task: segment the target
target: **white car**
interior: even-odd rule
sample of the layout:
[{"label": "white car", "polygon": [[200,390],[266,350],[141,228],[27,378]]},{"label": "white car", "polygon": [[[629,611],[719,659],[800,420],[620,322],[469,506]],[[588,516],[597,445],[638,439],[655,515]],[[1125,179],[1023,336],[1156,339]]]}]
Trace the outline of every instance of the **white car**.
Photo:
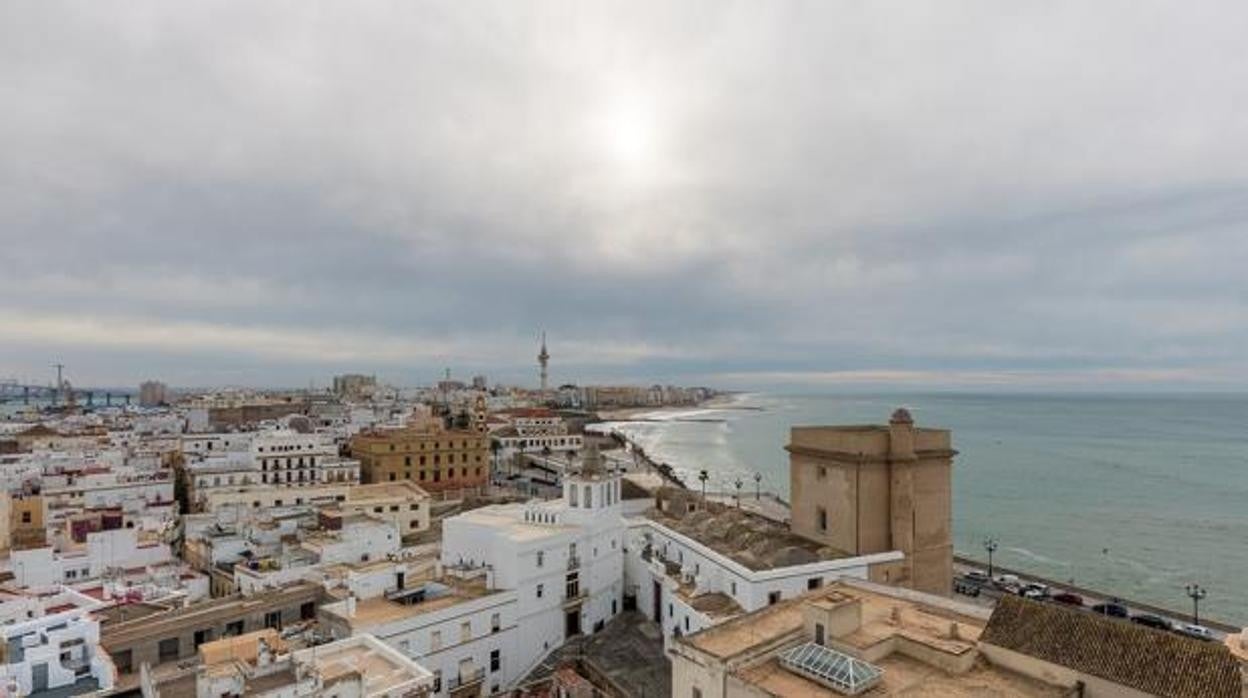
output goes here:
[{"label": "white car", "polygon": [[1181,634],[1204,640],[1214,640],[1213,635],[1211,630],[1205,626],[1190,624],[1184,624],[1177,629]]}]

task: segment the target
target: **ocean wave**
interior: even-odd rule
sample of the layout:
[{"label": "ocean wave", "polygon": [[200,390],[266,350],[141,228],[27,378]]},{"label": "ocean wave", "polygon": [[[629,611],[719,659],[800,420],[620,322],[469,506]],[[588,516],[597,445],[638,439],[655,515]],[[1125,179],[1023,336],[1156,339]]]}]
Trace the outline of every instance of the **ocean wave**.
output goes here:
[{"label": "ocean wave", "polygon": [[1032,561],[1048,565],[1067,565],[1067,562],[1046,556],[1021,547],[1010,547],[1006,549]]}]

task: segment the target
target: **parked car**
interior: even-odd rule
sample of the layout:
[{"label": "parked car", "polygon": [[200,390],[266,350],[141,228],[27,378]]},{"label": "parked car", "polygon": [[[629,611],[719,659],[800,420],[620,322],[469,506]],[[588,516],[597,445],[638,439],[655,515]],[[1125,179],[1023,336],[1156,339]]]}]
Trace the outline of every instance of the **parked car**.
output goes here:
[{"label": "parked car", "polygon": [[1129,619],[1134,623],[1161,630],[1168,631],[1172,629],[1172,624],[1167,620],[1158,616],[1150,614],[1138,614]]},{"label": "parked car", "polygon": [[1068,592],[1062,592],[1052,596],[1051,600],[1055,602],[1072,606],[1081,607],[1084,605],[1084,601],[1082,597],[1076,594]]},{"label": "parked car", "polygon": [[981,591],[981,584],[967,579],[956,579],[954,582],[954,592],[974,597],[980,596]]},{"label": "parked car", "polygon": [[1090,607],[1093,612],[1104,615],[1124,619],[1129,618],[1129,613],[1126,607],[1116,602],[1104,602]]},{"label": "parked car", "polygon": [[1049,595],[1050,591],[1048,586],[1044,584],[1035,582],[1031,582],[1024,585],[1019,593],[1024,597],[1039,600],[1046,599]]},{"label": "parked car", "polygon": [[1019,578],[1013,574],[1003,574],[998,576],[995,581],[998,586],[1018,586],[1020,582]]},{"label": "parked car", "polygon": [[1214,639],[1212,631],[1208,628],[1204,626],[1192,624],[1183,624],[1176,626],[1175,630],[1181,634],[1198,639],[1203,640],[1210,641]]},{"label": "parked car", "polygon": [[989,576],[986,572],[979,570],[970,570],[963,576],[967,581],[974,582],[982,585],[987,583],[991,580]]}]

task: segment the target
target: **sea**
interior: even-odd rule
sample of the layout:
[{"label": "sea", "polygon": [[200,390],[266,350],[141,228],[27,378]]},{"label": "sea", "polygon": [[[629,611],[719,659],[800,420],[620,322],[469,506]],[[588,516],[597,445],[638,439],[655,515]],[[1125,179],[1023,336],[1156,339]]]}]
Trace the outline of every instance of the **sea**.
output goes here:
[{"label": "sea", "polygon": [[736,395],[722,406],[648,412],[611,425],[642,446],[653,460],[670,464],[685,481],[696,485],[695,473],[704,468],[711,474],[708,490],[733,491],[739,477],[746,493],[754,491],[754,473],[762,474],[761,489],[789,498],[787,443],[790,426],[885,423],[895,408],[905,406],[913,413],[916,425],[951,429],[954,443],[953,508],[954,547],[959,554],[986,560],[985,539],[998,541],[994,563],[1180,611],[1191,611],[1186,586],[1195,582],[1207,590],[1200,615],[1237,625],[1248,625],[1248,395],[1039,395],[913,394],[792,395],[753,393]]}]

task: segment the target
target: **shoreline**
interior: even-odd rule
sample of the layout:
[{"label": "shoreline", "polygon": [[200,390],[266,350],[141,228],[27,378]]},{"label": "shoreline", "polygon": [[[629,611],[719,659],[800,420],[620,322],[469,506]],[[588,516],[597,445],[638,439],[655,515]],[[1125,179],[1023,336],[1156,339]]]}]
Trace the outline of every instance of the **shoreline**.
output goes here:
[{"label": "shoreline", "polygon": [[724,393],[692,405],[647,406],[620,408],[596,411],[597,415],[602,422],[651,421],[666,421],[659,419],[644,419],[641,415],[654,414],[668,414],[704,410],[738,410],[763,411],[762,407],[744,406],[737,404],[746,393]]}]

